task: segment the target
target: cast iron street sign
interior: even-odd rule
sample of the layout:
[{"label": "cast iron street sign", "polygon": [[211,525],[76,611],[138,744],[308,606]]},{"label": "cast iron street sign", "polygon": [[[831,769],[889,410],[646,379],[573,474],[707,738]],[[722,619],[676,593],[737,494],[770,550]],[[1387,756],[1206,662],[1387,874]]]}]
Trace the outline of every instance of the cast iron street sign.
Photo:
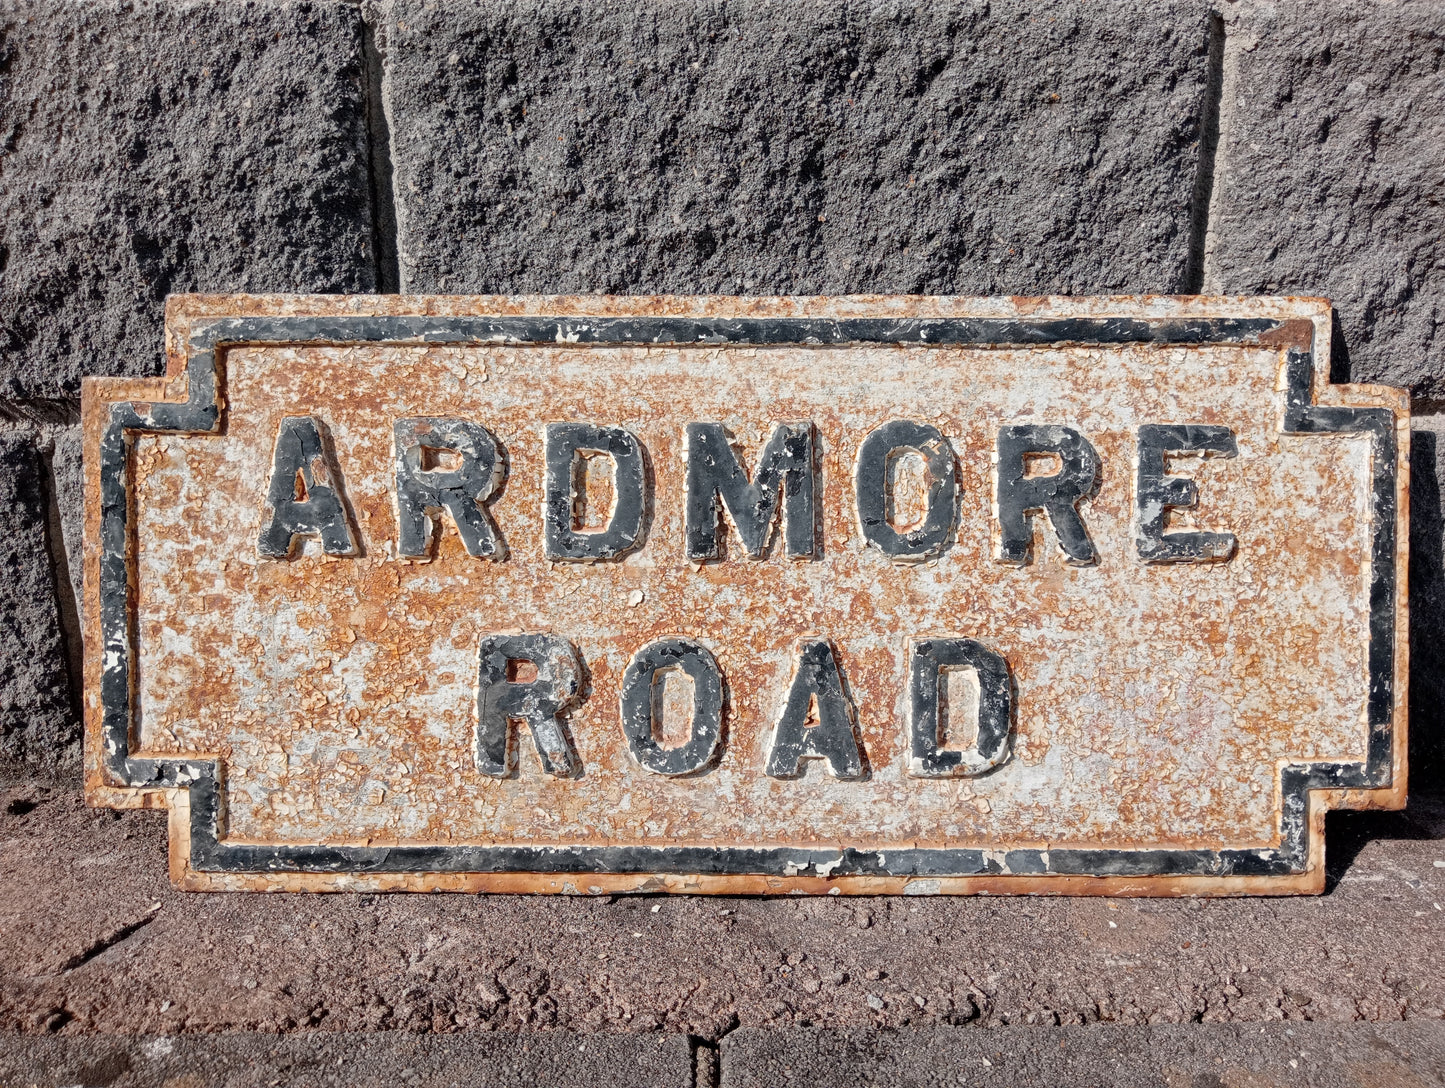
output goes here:
[{"label": "cast iron street sign", "polygon": [[1329,304],[1307,299],[191,298],[171,300],[165,379],[87,381],[87,793],[93,804],[170,808],[172,878],[193,889],[453,889],[514,891],[1270,893],[1320,890],[1326,808],[1400,806],[1405,792],[1407,398],[1396,389],[1328,385]]}]

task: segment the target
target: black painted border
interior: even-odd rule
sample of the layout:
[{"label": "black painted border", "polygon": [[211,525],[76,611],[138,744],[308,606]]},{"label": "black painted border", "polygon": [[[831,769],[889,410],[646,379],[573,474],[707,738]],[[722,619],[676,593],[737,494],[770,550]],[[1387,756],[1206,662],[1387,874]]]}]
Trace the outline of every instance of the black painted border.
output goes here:
[{"label": "black painted border", "polygon": [[189,788],[192,870],[223,873],[544,873],[832,875],[942,878],[1006,874],[1106,876],[1285,876],[1306,870],[1309,853],[1308,793],[1314,789],[1369,789],[1390,786],[1392,773],[1396,597],[1397,457],[1394,414],[1387,408],[1314,406],[1314,350],[1288,350],[1284,432],[1369,434],[1373,443],[1373,516],[1368,715],[1370,731],[1366,763],[1314,763],[1284,767],[1279,847],[1210,850],[1019,849],[1003,855],[974,848],[884,850],[619,846],[596,847],[250,845],[222,841],[221,761],[140,758],[130,755],[134,715],[131,664],[134,641],[131,593],[130,434],[151,432],[208,433],[219,429],[218,348],[242,344],[409,342],[414,343],[820,345],[863,343],[996,347],[1151,343],[1257,345],[1284,322],[1269,318],[1107,318],[1097,319],[873,318],[493,317],[341,316],[224,318],[195,324],[187,348],[188,400],[184,403],[112,402],[100,449],[101,531],[100,603],[103,655],[101,688],[103,767],[118,784],[134,788]]}]

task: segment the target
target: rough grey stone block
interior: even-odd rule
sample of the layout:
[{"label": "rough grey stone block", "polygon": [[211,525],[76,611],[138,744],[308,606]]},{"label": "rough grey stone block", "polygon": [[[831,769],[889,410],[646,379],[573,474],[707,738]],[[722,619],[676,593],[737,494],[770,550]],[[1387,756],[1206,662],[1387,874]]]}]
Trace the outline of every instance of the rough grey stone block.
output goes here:
[{"label": "rough grey stone block", "polygon": [[182,291],[366,291],[375,285],[359,11],[338,0],[140,0],[103,4],[0,0],[0,385],[13,397],[73,397],[82,374],[159,372],[164,297]]},{"label": "rough grey stone block", "polygon": [[0,430],[0,758],[52,770],[73,768],[79,764],[80,733],[70,694],[68,666],[56,600],[54,574],[48,546],[48,498],[44,467],[28,429]]},{"label": "rough grey stone block", "polygon": [[[55,426],[49,437],[48,458],[56,511],[59,517],[60,541],[65,559],[65,573],[68,577],[73,600],[79,602],[83,596],[83,527],[84,507],[83,484],[83,438],[79,424]],[[57,593],[63,592],[64,587],[57,586]]]},{"label": "rough grey stone block", "polygon": [[1318,294],[1335,300],[1352,380],[1400,384],[1432,398],[1445,395],[1445,77],[1445,6],[1434,0],[1393,0],[1384,4],[1335,0],[1325,4],[1289,3],[1249,5],[1229,28],[1222,114],[1223,127],[1207,286],[1229,293]]},{"label": "rough grey stone block", "polygon": [[452,292],[981,293],[1177,291],[1183,286],[1201,114],[1208,77],[1209,14],[1204,3],[1148,0],[900,3],[631,0],[394,0],[384,42],[403,289]]},{"label": "rough grey stone block", "polygon": [[693,1055],[687,1038],[676,1035],[578,1035],[567,1033],[452,1035],[415,1035],[399,1032],[372,1034],[314,1032],[281,1037],[263,1034],[140,1036],[0,1037],[0,1083],[50,1088],[65,1085],[105,1085],[109,1088],[145,1088],[166,1083],[194,1088],[254,1088],[259,1085],[284,1084],[291,1088],[427,1088],[431,1086],[486,1085],[490,1088],[592,1088],[603,1084],[619,1088],[691,1088]]},{"label": "rough grey stone block", "polygon": [[1274,1023],[1267,1025],[1186,1024],[1163,1027],[1095,1026],[1079,1028],[1017,1028],[882,1032],[771,1031],[745,1028],[724,1038],[721,1049],[722,1088],[774,1088],[781,1083],[800,1088],[844,1088],[851,1085],[907,1085],[911,1088],[964,1085],[1006,1085],[1010,1088],[1059,1088],[1065,1086],[1124,1088],[1163,1088],[1168,1085],[1218,1086],[1240,1084],[1296,1085],[1302,1088],[1367,1088],[1376,1084],[1437,1085],[1445,1081],[1445,1021],[1386,1024]]}]

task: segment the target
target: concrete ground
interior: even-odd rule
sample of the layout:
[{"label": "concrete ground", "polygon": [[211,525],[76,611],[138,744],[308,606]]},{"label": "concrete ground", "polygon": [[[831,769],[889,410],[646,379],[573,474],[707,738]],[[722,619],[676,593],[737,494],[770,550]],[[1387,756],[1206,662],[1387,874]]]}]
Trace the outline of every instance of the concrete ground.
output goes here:
[{"label": "concrete ground", "polygon": [[1307,1024],[967,1029],[947,1028],[894,1031],[738,1030],[715,1049],[683,1036],[551,1033],[438,1035],[336,1033],[38,1037],[0,1037],[0,1084],[20,1086],[101,1085],[112,1088],[162,1084],[176,1088],[221,1088],[283,1084],[297,1088],[488,1085],[511,1086],[594,1084],[601,1080],[627,1088],[773,1088],[777,1085],[826,1088],[874,1084],[1010,1086],[1014,1088],[1220,1088],[1227,1086],[1323,1088],[1426,1088],[1445,1079],[1445,1024],[1414,1022],[1383,1025]]},{"label": "concrete ground", "polygon": [[1440,1020],[1445,1012],[1445,806],[1438,795],[1420,790],[1405,814],[1332,816],[1328,836],[1333,886],[1324,897],[1238,900],[952,899],[533,898],[508,896],[207,895],[175,891],[167,880],[164,816],[88,809],[75,786],[10,777],[0,792],[0,1031],[52,1035],[401,1030],[408,1032],[560,1031],[682,1034],[713,1044],[738,1029],[894,1029],[973,1024],[982,1026]]},{"label": "concrete ground", "polygon": [[638,1088],[672,1088],[693,1083],[695,1060],[690,1040],[677,1035],[576,1035],[561,1033],[504,1036],[497,1034],[438,1037],[396,1032],[377,1035],[314,1032],[281,1037],[262,1034],[44,1037],[0,1037],[0,1085],[10,1088],[56,1088],[80,1085],[101,1088],[252,1088],[261,1084],[291,1088],[427,1088],[446,1085],[530,1086],[595,1083],[604,1072],[613,1083]]}]

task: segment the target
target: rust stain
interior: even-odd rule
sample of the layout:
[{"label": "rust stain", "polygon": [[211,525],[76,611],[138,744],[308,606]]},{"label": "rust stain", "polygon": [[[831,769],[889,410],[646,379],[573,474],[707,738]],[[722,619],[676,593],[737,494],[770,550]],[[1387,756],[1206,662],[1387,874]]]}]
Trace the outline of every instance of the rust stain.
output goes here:
[{"label": "rust stain", "polygon": [[1262,344],[1279,347],[1310,348],[1315,332],[1315,323],[1303,317],[1283,322],[1277,329],[1262,335],[1259,339]]},{"label": "rust stain", "polygon": [[[874,850],[969,846],[987,849],[1269,848],[1279,842],[1281,767],[1296,762],[1363,759],[1367,735],[1369,448],[1357,436],[1279,434],[1281,352],[1327,338],[1329,305],[1319,300],[1102,299],[334,298],[179,296],[168,303],[166,380],[87,380],[83,411],[88,454],[97,448],[110,401],[183,399],[188,329],[201,321],[241,315],[911,316],[1276,315],[1283,323],[1257,345],[976,348],[945,346],[235,345],[222,353],[223,426],[216,435],[136,435],[131,452],[140,752],[222,759],[228,841],[257,843],[774,846]],[[172,879],[194,889],[875,894],[1030,893],[1138,895],[1298,893],[1322,889],[1324,809],[1404,803],[1404,532],[1399,583],[1394,787],[1311,795],[1309,867],[1291,877],[1079,877],[1014,874],[943,878],[650,874],[221,874],[191,868],[186,790],[126,790],[108,781],[99,761],[98,476],[87,456],[87,795],[95,805],[170,807]],[[748,559],[731,524],[719,560],[690,561],[685,554],[686,424],[720,421],[750,472],[776,424],[805,419],[816,432],[820,554],[805,562],[783,554],[781,522],[763,559]],[[996,771],[970,778],[912,778],[907,753],[907,641],[922,635],[976,639],[1007,659],[1017,696],[1010,755]],[[642,543],[615,562],[565,563],[544,558],[545,425],[567,421],[627,427],[646,447],[651,496]],[[586,669],[581,699],[566,718],[582,771],[574,778],[546,775],[524,729],[511,777],[482,774],[474,757],[480,640],[515,633],[559,635],[573,642]],[[412,416],[456,417],[483,424],[503,447],[506,476],[486,507],[505,545],[500,562],[470,555],[450,515],[441,515],[433,552],[400,559],[394,422]],[[853,477],[863,437],[891,418],[937,426],[957,457],[958,518],[940,556],[902,564],[863,544]],[[639,768],[618,721],[624,671],[639,647],[681,635],[713,653],[727,682],[720,756],[702,774],[668,778]],[[1033,560],[1020,567],[996,562],[995,435],[1002,425],[1066,424],[1088,437],[1101,461],[1096,489],[1079,507],[1098,555],[1088,566],[1065,562],[1047,518],[1035,515]],[[1175,459],[1169,470],[1198,484],[1199,506],[1170,511],[1168,532],[1230,531],[1239,545],[1226,563],[1146,565],[1136,557],[1135,438],[1143,422],[1228,426],[1238,457]],[[836,779],[815,759],[796,780],[765,775],[768,752],[804,636],[831,640],[854,708],[867,777]],[[309,479],[338,493],[357,548],[341,556],[308,539],[286,560],[258,553],[279,428],[298,414],[321,422],[327,449]],[[899,456],[890,479],[888,515],[900,533],[920,524],[936,479],[921,457]],[[585,458],[572,529],[596,532],[615,506],[610,460]],[[1403,412],[1394,392],[1355,386],[1343,395]]]}]

